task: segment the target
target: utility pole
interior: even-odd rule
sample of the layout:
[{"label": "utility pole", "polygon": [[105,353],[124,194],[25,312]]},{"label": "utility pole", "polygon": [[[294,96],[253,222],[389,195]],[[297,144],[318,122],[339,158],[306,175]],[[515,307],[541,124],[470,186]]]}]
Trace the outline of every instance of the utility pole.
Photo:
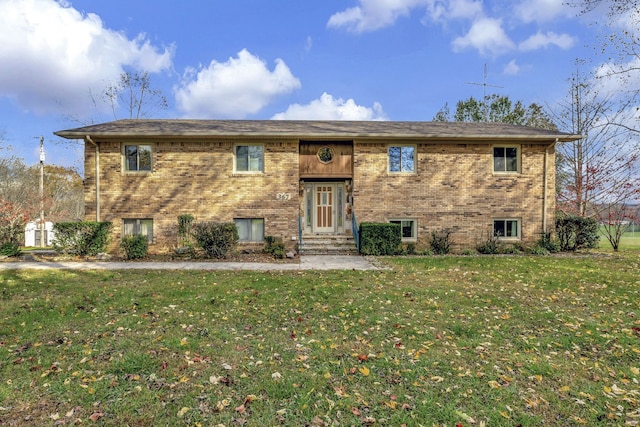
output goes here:
[{"label": "utility pole", "polygon": [[487,84],[487,65],[485,62],[484,67],[484,76],[483,83],[469,82],[466,83],[468,84],[482,86],[483,86],[483,96],[484,118],[484,122],[488,122],[487,98],[486,91],[486,87],[501,88],[503,87],[501,86]]},{"label": "utility pole", "polygon": [[44,206],[44,163],[45,159],[44,148],[44,138],[42,135],[40,138],[40,177],[39,181],[40,201],[40,247],[43,248],[45,247],[45,229]]}]

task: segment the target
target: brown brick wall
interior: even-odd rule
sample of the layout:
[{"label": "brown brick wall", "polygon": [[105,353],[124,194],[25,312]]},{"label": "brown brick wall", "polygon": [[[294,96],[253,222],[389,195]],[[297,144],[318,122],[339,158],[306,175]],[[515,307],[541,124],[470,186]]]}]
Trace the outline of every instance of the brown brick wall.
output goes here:
[{"label": "brown brick wall", "polygon": [[[166,251],[177,244],[177,217],[182,214],[193,214],[197,221],[231,221],[235,218],[265,218],[265,235],[282,236],[288,247],[292,247],[298,234],[299,192],[298,141],[265,142],[264,175],[233,174],[233,146],[244,141],[178,140],[153,142],[153,171],[149,173],[131,173],[122,171],[122,141],[100,141],[100,188],[101,220],[114,222],[114,238],[110,250],[115,251],[120,242],[122,218],[153,218],[155,243],[149,249],[153,252]],[[519,218],[522,225],[522,244],[532,244],[539,238],[543,225],[544,155],[547,145],[521,145],[521,173],[513,175],[493,174],[492,144],[417,143],[417,169],[415,174],[400,175],[388,173],[387,141],[362,142],[354,141],[354,211],[358,222],[385,222],[392,218],[413,218],[418,222],[418,247],[427,247],[432,231],[451,229],[455,249],[471,248],[491,234],[493,218]],[[85,144],[85,211],[87,220],[95,220],[95,146]],[[550,149],[548,161],[548,182],[547,227],[552,230],[554,218],[554,152]],[[289,199],[277,196],[284,193],[290,195]]]},{"label": "brown brick wall", "polygon": [[[359,222],[384,222],[392,218],[405,218],[416,219],[418,223],[418,247],[428,247],[431,232],[449,229],[453,231],[451,238],[456,249],[474,248],[477,242],[484,241],[490,235],[494,218],[521,218],[523,244],[533,244],[541,235],[543,224],[544,153],[547,145],[521,145],[521,173],[515,175],[493,174],[493,153],[491,144],[461,144],[441,143],[417,144],[417,169],[415,174],[394,174],[387,172],[388,164],[387,144],[383,141],[378,143],[356,143],[354,165],[354,211]],[[553,224],[555,178],[554,173],[554,157],[552,149],[549,156],[548,201],[547,211],[549,224]]]},{"label": "brown brick wall", "polygon": [[[101,221],[113,221],[115,238],[109,250],[116,251],[122,231],[122,218],[152,218],[154,222],[154,244],[150,246],[150,252],[163,252],[177,244],[177,217],[182,214],[193,214],[198,221],[230,222],[235,218],[265,218],[265,235],[282,236],[289,247],[296,243],[290,238],[298,234],[298,198],[299,184],[297,162],[298,148],[297,141],[270,142],[264,145],[264,174],[233,174],[233,145],[243,141],[200,141],[153,142],[153,171],[149,173],[123,172],[121,151],[122,142],[100,142],[100,189]],[[95,220],[95,148],[87,144],[85,152],[85,199],[87,220]],[[286,193],[292,195],[290,199],[279,198],[278,193]]]}]

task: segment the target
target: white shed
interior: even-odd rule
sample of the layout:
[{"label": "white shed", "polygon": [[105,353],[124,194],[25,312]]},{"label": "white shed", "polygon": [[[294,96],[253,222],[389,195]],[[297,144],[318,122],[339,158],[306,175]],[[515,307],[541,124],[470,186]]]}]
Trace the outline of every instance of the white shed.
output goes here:
[{"label": "white shed", "polygon": [[[39,222],[28,222],[25,227],[25,247],[40,247],[40,236],[41,230]],[[44,238],[45,242],[45,246],[51,246],[53,239],[54,241],[53,223],[46,221],[45,224],[45,234]]]}]

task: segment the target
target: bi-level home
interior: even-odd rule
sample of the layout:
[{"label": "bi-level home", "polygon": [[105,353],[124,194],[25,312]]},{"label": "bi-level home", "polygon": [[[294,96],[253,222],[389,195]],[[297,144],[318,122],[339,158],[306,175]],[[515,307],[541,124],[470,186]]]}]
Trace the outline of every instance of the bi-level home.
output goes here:
[{"label": "bi-level home", "polygon": [[148,236],[151,251],[161,252],[177,244],[177,216],[190,213],[199,221],[236,222],[241,243],[261,243],[266,235],[281,237],[290,248],[322,236],[352,237],[361,222],[395,222],[401,225],[402,240],[427,248],[432,232],[448,230],[455,249],[472,248],[480,241],[496,234],[502,240],[528,245],[534,243],[543,232],[552,232],[555,216],[555,144],[576,140],[581,136],[554,131],[497,123],[357,121],[195,120],[122,120],[55,132],[63,138],[85,141],[85,219],[113,222],[116,246],[120,236],[139,233]]}]

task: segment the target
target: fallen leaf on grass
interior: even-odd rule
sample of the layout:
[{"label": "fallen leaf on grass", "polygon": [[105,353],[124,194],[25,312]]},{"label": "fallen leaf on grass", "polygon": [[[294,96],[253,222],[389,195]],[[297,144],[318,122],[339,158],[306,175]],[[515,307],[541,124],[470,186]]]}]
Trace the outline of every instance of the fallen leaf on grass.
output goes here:
[{"label": "fallen leaf on grass", "polygon": [[104,417],[104,413],[100,411],[101,412],[96,412],[92,413],[89,417],[90,420],[95,422],[99,420],[100,418]]},{"label": "fallen leaf on grass", "polygon": [[362,366],[364,367],[358,369],[358,370],[361,374],[365,376],[369,376],[370,374],[370,369],[365,366]]},{"label": "fallen leaf on grass", "polygon": [[180,418],[184,417],[184,415],[191,409],[188,407],[183,407],[178,411],[177,416]]}]

